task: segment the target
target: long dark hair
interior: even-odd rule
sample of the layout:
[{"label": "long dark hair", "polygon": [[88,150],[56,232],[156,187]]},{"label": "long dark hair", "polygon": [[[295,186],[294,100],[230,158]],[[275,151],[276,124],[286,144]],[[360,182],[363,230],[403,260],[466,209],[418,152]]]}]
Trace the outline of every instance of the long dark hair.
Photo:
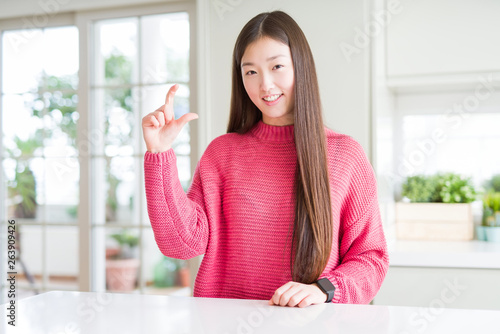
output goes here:
[{"label": "long dark hair", "polygon": [[294,133],[297,156],[297,166],[295,183],[296,199],[291,262],[292,280],[308,284],[315,282],[324,270],[328,261],[332,244],[332,219],[330,190],[327,163],[326,143],[316,71],[312,54],[304,34],[296,22],[287,14],[280,11],[259,14],[247,23],[238,36],[233,53],[232,86],[230,116],[227,132],[246,133],[262,118],[262,114],[249,97],[243,85],[241,70],[241,60],[248,45],[263,37],[269,37],[290,47],[294,70],[295,81],[294,88]]}]

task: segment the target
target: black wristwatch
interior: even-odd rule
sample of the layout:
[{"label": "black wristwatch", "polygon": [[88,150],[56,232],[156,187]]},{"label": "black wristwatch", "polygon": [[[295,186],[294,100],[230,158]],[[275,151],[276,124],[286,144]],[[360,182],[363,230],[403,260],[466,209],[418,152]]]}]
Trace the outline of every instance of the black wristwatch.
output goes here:
[{"label": "black wristwatch", "polygon": [[334,285],[330,282],[328,278],[324,278],[317,280],[317,282],[316,282],[318,286],[327,296],[327,298],[326,303],[330,303],[332,300],[334,295],[335,289]]}]

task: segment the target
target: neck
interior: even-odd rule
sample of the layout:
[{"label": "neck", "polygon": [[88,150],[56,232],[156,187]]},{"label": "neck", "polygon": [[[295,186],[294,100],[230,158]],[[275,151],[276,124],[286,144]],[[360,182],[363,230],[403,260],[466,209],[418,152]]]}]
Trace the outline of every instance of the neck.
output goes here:
[{"label": "neck", "polygon": [[286,115],[289,117],[272,118],[262,115],[262,119],[263,123],[268,125],[275,126],[286,126],[293,125],[294,123],[294,119],[293,115]]}]

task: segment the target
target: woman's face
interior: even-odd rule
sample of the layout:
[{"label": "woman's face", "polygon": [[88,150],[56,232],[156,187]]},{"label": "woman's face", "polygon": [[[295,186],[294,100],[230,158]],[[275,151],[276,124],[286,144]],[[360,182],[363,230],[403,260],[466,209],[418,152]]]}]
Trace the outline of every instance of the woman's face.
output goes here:
[{"label": "woman's face", "polygon": [[245,89],[251,100],[262,113],[264,123],[271,125],[289,125],[294,123],[293,108],[294,110],[294,71],[290,48],[284,44],[268,37],[264,37],[259,39],[248,45],[243,55],[241,62],[241,69],[243,82]]}]

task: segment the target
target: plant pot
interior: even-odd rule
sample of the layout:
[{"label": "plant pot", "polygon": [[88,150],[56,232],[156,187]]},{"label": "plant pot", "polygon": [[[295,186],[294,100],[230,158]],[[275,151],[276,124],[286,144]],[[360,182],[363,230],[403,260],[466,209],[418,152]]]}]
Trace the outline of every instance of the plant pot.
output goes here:
[{"label": "plant pot", "polygon": [[456,204],[438,203],[401,203],[396,203],[396,216],[397,238],[409,240],[456,240],[464,241],[473,239],[474,229],[471,203],[464,204],[460,203]]},{"label": "plant pot", "polygon": [[139,260],[137,259],[118,259],[114,260],[106,260],[106,279],[108,290],[113,291],[130,291],[134,290],[136,283],[138,274]]},{"label": "plant pot", "polygon": [[106,248],[106,259],[110,259],[117,258],[120,253],[120,248]]},{"label": "plant pot", "polygon": [[183,268],[179,268],[178,273],[178,278],[180,286],[185,287],[189,287],[190,285],[190,275],[189,268],[185,267],[181,267]]},{"label": "plant pot", "polygon": [[486,236],[486,240],[490,242],[500,243],[500,226],[498,227],[485,227]]},{"label": "plant pot", "polygon": [[476,225],[476,232],[477,240],[484,241],[486,241],[486,233],[485,226],[480,225]]}]

